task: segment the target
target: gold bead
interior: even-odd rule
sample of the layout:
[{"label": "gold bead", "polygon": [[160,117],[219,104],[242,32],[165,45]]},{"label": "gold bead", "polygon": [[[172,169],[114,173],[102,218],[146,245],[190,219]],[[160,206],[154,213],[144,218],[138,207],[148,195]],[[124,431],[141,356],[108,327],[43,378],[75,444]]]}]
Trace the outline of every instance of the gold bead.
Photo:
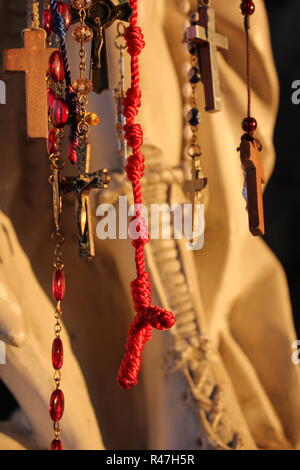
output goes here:
[{"label": "gold bead", "polygon": [[80,78],[78,79],[73,81],[72,84],[74,91],[82,95],[86,95],[92,92],[93,90],[93,85],[91,81],[85,78]]},{"label": "gold bead", "polygon": [[83,24],[84,25],[80,25],[75,28],[72,34],[73,39],[78,42],[83,43],[91,41],[93,38],[93,31],[87,26]]},{"label": "gold bead", "polygon": [[100,123],[100,119],[96,113],[87,113],[85,116],[85,121],[88,125],[92,126],[96,126]]},{"label": "gold bead", "polygon": [[92,4],[92,0],[71,0],[71,6],[75,9],[79,10],[82,9],[86,9],[90,8]]}]

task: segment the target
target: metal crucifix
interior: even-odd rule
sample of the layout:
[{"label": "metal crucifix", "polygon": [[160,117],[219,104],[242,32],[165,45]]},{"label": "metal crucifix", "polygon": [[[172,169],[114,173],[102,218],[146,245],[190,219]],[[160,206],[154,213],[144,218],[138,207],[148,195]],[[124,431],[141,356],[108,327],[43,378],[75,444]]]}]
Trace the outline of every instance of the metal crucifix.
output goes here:
[{"label": "metal crucifix", "polygon": [[216,112],[221,110],[221,97],[219,76],[217,51],[221,49],[228,50],[228,39],[216,32],[215,25],[215,14],[213,9],[208,6],[209,0],[202,0],[202,6],[198,6],[198,16],[186,32],[186,42],[196,44],[198,55],[199,67],[201,72],[205,95],[206,107],[206,111],[211,112]]},{"label": "metal crucifix", "polygon": [[203,189],[207,186],[207,178],[201,177],[201,165],[200,156],[196,156],[192,158],[192,176],[191,180],[186,181],[184,188],[186,192],[191,194],[192,198],[192,230],[193,238],[192,243],[196,244],[197,240],[197,236],[199,219],[199,213],[198,209],[201,202],[201,193]]},{"label": "metal crucifix", "polygon": [[240,150],[240,156],[242,165],[245,175],[245,181],[247,196],[247,206],[249,221],[249,228],[251,233],[255,236],[264,235],[265,231],[264,217],[263,194],[262,188],[265,181],[264,168],[259,153],[261,149],[259,144],[255,138],[249,138],[247,134],[242,137],[242,139],[239,150]]},{"label": "metal crucifix", "polygon": [[[109,88],[109,81],[108,64],[106,40],[105,34],[107,29],[117,20],[127,21],[128,22],[132,14],[132,10],[128,2],[118,5],[114,5],[111,0],[93,0],[92,6],[87,10],[87,14],[84,22],[92,29],[94,34],[92,43],[91,58],[90,78],[93,84],[94,91],[99,94]],[[77,9],[71,8],[73,23],[80,21],[80,15]]]},{"label": "metal crucifix", "polygon": [[86,260],[91,258],[95,255],[93,231],[90,198],[90,192],[94,189],[106,189],[110,181],[110,177],[106,168],[90,174],[90,145],[83,140],[77,150],[78,164],[78,177],[66,177],[61,180],[61,191],[63,195],[71,192],[75,193],[77,200],[77,223],[79,235],[79,255]]}]

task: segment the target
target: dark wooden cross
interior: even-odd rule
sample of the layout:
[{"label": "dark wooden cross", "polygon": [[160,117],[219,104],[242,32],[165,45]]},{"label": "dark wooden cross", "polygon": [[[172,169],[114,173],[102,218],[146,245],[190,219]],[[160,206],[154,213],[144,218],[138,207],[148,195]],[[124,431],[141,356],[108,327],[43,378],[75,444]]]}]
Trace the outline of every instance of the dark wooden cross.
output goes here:
[{"label": "dark wooden cross", "polygon": [[26,78],[26,98],[27,120],[27,132],[28,138],[48,138],[48,112],[46,86],[46,76],[48,68],[49,56],[56,49],[46,48],[46,32],[42,29],[35,30],[27,29],[23,31],[24,41],[24,49],[10,49],[4,51],[4,70],[10,72],[25,72]]},{"label": "dark wooden cross", "polygon": [[195,244],[197,241],[197,236],[198,222],[199,218],[198,215],[198,208],[201,201],[201,192],[207,185],[207,178],[201,178],[201,167],[200,156],[195,156],[197,157],[192,158],[192,179],[185,182],[184,189],[187,193],[191,194],[192,204],[193,208],[192,209],[192,228],[193,238],[192,242]]},{"label": "dark wooden cross", "polygon": [[215,14],[213,9],[207,6],[200,6],[198,10],[200,18],[196,25],[195,23],[187,29],[186,36],[187,42],[196,44],[198,49],[198,59],[204,87],[206,106],[206,111],[211,112],[216,112],[221,110],[221,98],[217,51],[221,49],[226,50],[228,49],[228,39],[225,37],[217,33],[215,29]]},{"label": "dark wooden cross", "polygon": [[245,182],[247,193],[247,206],[249,221],[249,228],[251,233],[255,236],[259,236],[264,235],[265,231],[264,216],[263,195],[262,186],[265,182],[264,168],[259,154],[260,150],[259,144],[255,138],[250,139],[244,136],[243,135],[239,150],[243,169],[245,173]]},{"label": "dark wooden cross", "polygon": [[[132,10],[128,2],[118,5],[114,5],[111,0],[93,0],[93,4],[87,12],[85,23],[92,29],[94,34],[92,43],[90,76],[95,92],[100,94],[105,90],[109,88],[109,79],[108,62],[106,40],[105,35],[106,31],[116,20],[129,21],[132,14]],[[80,18],[78,10],[71,8],[72,14],[73,22],[79,22]]]},{"label": "dark wooden cross", "polygon": [[66,194],[72,192],[76,195],[78,205],[77,208],[77,223],[79,235],[79,255],[86,260],[92,258],[95,254],[92,220],[90,200],[90,194],[91,190],[96,188],[101,189],[106,189],[110,181],[110,177],[107,170],[103,169],[93,173],[90,173],[90,144],[82,141],[77,150],[78,162],[78,177],[66,177],[61,180],[61,188],[62,194]]}]

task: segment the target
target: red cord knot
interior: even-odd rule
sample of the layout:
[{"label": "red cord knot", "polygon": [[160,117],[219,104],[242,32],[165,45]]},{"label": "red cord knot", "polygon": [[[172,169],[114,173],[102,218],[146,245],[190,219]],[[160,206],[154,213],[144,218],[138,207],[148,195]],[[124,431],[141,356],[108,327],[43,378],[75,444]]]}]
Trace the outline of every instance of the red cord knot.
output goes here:
[{"label": "red cord knot", "polygon": [[126,170],[127,174],[129,180],[133,182],[137,182],[143,177],[144,173],[144,159],[139,157],[141,156],[137,154],[132,154],[134,155],[129,156],[127,160]]},{"label": "red cord knot", "polygon": [[176,321],[176,320],[173,313],[162,308],[154,305],[150,305],[147,310],[147,319],[152,328],[163,331],[167,330],[171,328],[175,325]]},{"label": "red cord knot", "polygon": [[141,105],[141,98],[142,94],[140,89],[138,88],[140,87],[132,87],[127,90],[126,95],[122,102],[123,106],[123,112],[124,116],[128,119],[133,119],[138,113],[138,109]]},{"label": "red cord knot", "polygon": [[150,277],[149,273],[145,272],[144,271],[143,275],[138,276],[135,280],[131,282],[131,292],[133,301],[133,305],[136,312],[143,314],[144,312],[149,306],[151,302],[151,288]]},{"label": "red cord knot", "polygon": [[141,127],[140,124],[129,124],[131,125],[126,124],[124,127],[125,135],[125,137],[128,143],[128,146],[132,148],[133,149],[139,149],[143,144],[143,132]]},{"label": "red cord knot", "polygon": [[126,44],[127,46],[129,55],[134,56],[136,56],[140,54],[145,46],[144,37],[144,36],[140,27],[131,24],[130,26],[126,28],[125,35]]},{"label": "red cord knot", "polygon": [[128,229],[130,237],[132,240],[132,245],[136,248],[140,248],[145,246],[150,241],[150,237],[148,229],[148,227],[144,218],[138,213],[137,214],[137,215],[131,218],[130,224]]}]

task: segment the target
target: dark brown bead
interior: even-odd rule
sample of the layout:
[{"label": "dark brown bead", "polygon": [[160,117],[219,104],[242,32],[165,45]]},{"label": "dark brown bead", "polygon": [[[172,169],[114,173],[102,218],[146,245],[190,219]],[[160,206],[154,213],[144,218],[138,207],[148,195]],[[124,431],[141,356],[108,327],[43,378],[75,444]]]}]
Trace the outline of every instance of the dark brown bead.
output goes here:
[{"label": "dark brown bead", "polygon": [[242,128],[245,132],[252,133],[256,130],[257,126],[257,122],[255,118],[251,117],[247,118],[245,118],[242,123]]},{"label": "dark brown bead", "polygon": [[248,16],[252,15],[255,11],[255,4],[251,1],[243,1],[240,6],[241,12],[244,16]]}]

